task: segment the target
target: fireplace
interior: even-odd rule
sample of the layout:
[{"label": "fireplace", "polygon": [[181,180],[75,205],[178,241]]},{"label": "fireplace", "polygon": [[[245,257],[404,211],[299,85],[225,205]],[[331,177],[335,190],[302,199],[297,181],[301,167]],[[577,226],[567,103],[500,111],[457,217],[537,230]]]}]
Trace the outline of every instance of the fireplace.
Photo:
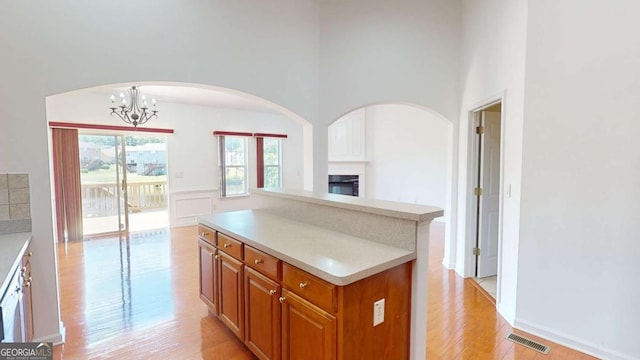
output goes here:
[{"label": "fireplace", "polygon": [[329,193],[354,196],[359,196],[359,175],[329,175]]}]

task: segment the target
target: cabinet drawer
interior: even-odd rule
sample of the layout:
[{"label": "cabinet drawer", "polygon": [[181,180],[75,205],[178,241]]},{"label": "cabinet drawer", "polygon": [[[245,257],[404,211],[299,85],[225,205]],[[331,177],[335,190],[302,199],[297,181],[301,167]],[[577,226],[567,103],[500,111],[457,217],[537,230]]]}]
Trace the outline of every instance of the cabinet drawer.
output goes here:
[{"label": "cabinet drawer", "polygon": [[198,227],[198,236],[214,246],[217,245],[216,242],[215,231],[207,227],[201,225],[199,226]]},{"label": "cabinet drawer", "polygon": [[316,277],[304,271],[285,263],[283,265],[283,281],[284,287],[288,289],[309,301],[315,305],[327,311],[334,313],[336,312],[336,286]]},{"label": "cabinet drawer", "polygon": [[239,260],[243,261],[243,243],[228,236],[224,234],[219,232],[218,235],[218,248],[226,253]]},{"label": "cabinet drawer", "polygon": [[246,245],[245,244],[244,253],[244,261],[246,265],[258,271],[274,280],[281,280],[281,260],[263,252]]}]

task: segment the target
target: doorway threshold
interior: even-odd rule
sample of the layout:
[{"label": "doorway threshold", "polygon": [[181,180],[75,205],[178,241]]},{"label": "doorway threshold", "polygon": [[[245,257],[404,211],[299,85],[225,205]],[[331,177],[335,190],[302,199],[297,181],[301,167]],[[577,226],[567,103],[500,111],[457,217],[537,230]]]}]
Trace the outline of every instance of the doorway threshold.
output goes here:
[{"label": "doorway threshold", "polygon": [[489,276],[491,277],[479,278],[474,277],[470,278],[467,278],[467,282],[468,281],[474,286],[495,305],[496,304],[497,280],[497,276]]}]

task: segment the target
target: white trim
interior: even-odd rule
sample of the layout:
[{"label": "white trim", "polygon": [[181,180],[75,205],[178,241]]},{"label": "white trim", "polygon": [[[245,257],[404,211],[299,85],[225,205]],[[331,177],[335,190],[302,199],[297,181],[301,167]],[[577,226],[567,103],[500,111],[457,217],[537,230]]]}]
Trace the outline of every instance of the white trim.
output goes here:
[{"label": "white trim", "polygon": [[456,263],[453,261],[449,262],[448,263],[446,258],[443,258],[442,263],[443,266],[448,270],[454,270],[455,268]]},{"label": "white trim", "polygon": [[216,192],[216,193],[220,190],[217,188],[204,188],[206,189],[188,190],[176,191],[172,191],[170,192],[170,196],[196,194],[198,194],[206,192]]},{"label": "white trim", "polygon": [[419,222],[416,228],[416,251],[417,255],[412,268],[412,283],[411,306],[410,335],[410,360],[427,359],[425,343],[427,332],[427,318],[428,280],[429,236],[430,222]]},{"label": "white trim", "polygon": [[460,271],[463,277],[474,277],[475,259],[473,252],[475,245],[477,197],[474,195],[475,179],[477,176],[478,167],[477,150],[478,145],[475,130],[478,113],[483,110],[498,103],[502,104],[501,115],[500,154],[500,187],[498,237],[498,253],[497,276],[498,282],[497,286],[496,303],[500,303],[501,294],[502,250],[503,235],[504,197],[504,191],[505,137],[505,129],[507,124],[505,106],[506,108],[506,90],[505,90],[471,106],[468,111],[467,122],[468,127],[467,136],[467,173],[465,190],[466,204],[464,220],[465,235],[464,242],[465,247],[464,252],[464,262]]},{"label": "white trim", "polygon": [[598,358],[614,360],[633,360],[638,358],[627,354],[623,354],[607,348],[590,343],[570,335],[555,331],[547,327],[524,320],[516,319],[514,327],[518,329],[567,347],[580,351]]},{"label": "white trim", "polygon": [[34,342],[40,343],[45,342],[49,342],[53,343],[54,346],[64,344],[66,339],[66,329],[63,322],[61,320],[59,323],[59,332],[42,337],[35,338],[31,341]]},{"label": "white trim", "polygon": [[515,322],[515,318],[511,316],[511,314],[506,311],[504,311],[503,307],[500,303],[496,301],[496,309],[500,316],[502,316],[512,327],[516,327],[514,326]]}]

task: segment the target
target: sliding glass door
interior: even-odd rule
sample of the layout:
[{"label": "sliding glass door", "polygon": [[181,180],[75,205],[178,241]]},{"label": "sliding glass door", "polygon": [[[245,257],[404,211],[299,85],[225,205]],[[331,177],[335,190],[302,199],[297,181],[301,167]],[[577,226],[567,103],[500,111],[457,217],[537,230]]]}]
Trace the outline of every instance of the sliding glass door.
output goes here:
[{"label": "sliding glass door", "polygon": [[126,135],[125,139],[126,145],[126,161],[127,183],[128,209],[129,231],[142,231],[169,227],[167,175],[167,142],[166,137],[135,135]]},{"label": "sliding glass door", "polygon": [[80,163],[83,215],[83,236],[87,237],[125,232],[129,230],[127,180],[125,142],[125,137],[121,135],[96,135],[82,134],[78,136],[79,142]]}]

